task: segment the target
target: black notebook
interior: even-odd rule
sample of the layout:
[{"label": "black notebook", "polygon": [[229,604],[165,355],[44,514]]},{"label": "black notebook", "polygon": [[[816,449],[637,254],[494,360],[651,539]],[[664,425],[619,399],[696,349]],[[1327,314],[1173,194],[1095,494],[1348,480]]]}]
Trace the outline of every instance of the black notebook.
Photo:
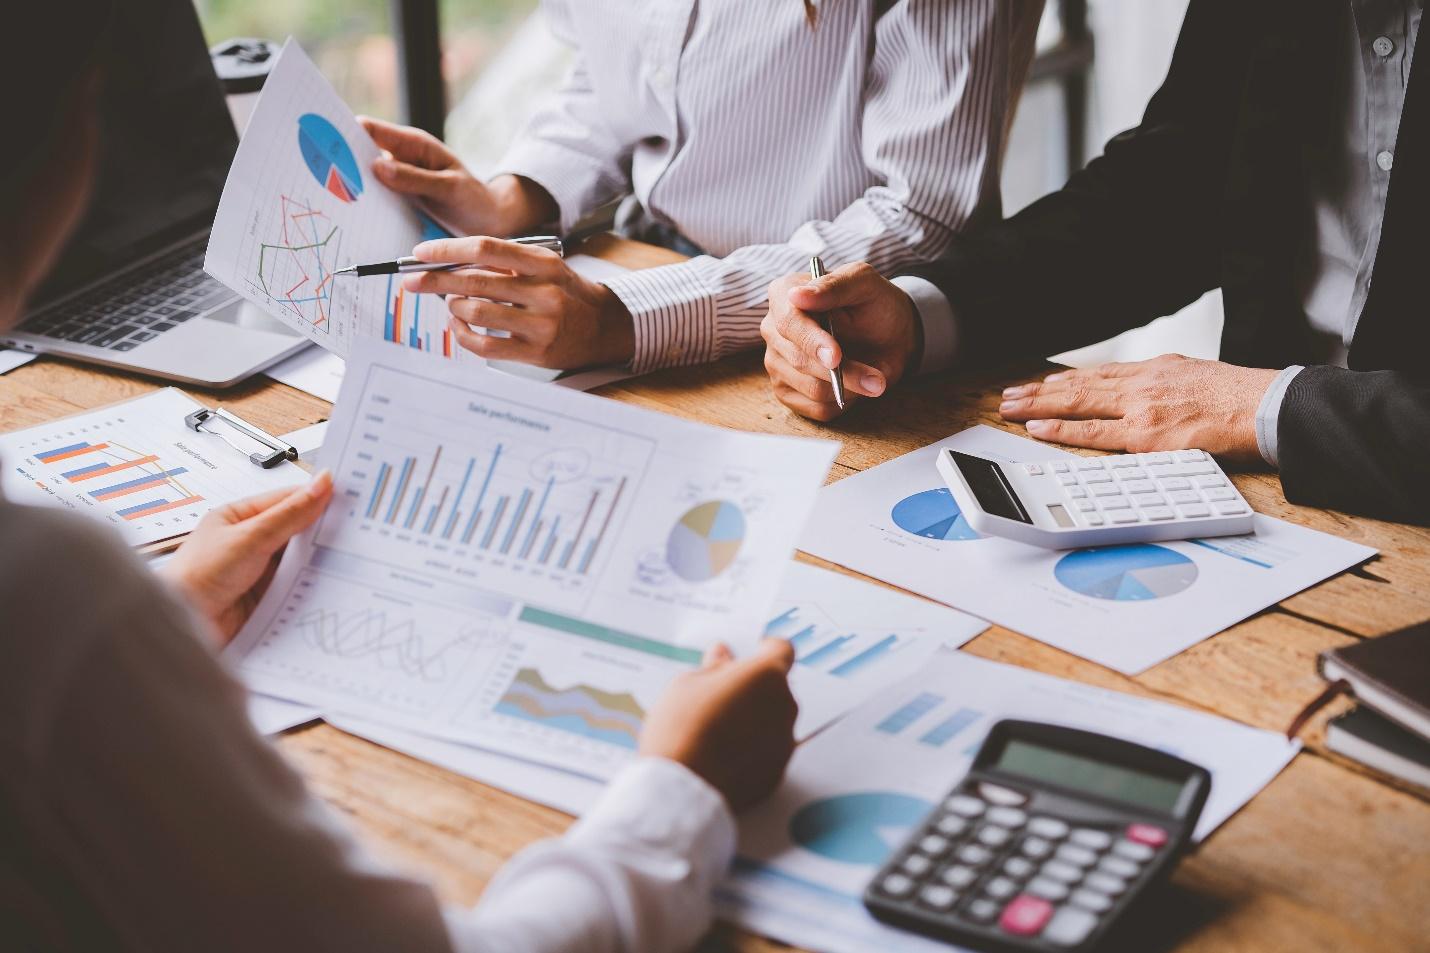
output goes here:
[{"label": "black notebook", "polygon": [[1326,745],[1328,749],[1392,776],[1430,790],[1430,742],[1365,708],[1357,708],[1331,720],[1326,727]]},{"label": "black notebook", "polygon": [[1359,702],[1424,740],[1430,740],[1430,622],[1321,653],[1319,660],[1320,674],[1330,682],[1344,681]]}]

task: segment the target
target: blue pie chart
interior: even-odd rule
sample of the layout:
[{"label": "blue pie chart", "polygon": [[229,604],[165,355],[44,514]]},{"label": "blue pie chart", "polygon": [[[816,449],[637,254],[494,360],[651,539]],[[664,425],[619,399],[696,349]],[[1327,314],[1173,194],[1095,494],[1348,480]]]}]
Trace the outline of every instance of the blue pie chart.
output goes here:
[{"label": "blue pie chart", "polygon": [[894,506],[891,515],[893,521],[902,530],[918,537],[936,540],[958,541],[978,539],[979,535],[968,525],[950,491],[945,486],[910,495]]},{"label": "blue pie chart", "polygon": [[316,113],[306,113],[298,119],[298,145],[303,158],[312,175],[322,187],[344,203],[353,203],[363,191],[363,179],[354,155],[347,141],[330,121]]},{"label": "blue pie chart", "polygon": [[1132,544],[1079,550],[1062,557],[1054,567],[1054,577],[1066,588],[1092,598],[1114,601],[1143,601],[1176,595],[1192,586],[1199,574],[1197,564],[1185,555],[1164,547],[1150,544]]},{"label": "blue pie chart", "polygon": [[923,799],[895,792],[874,791],[845,794],[813,801],[798,810],[789,823],[790,837],[797,845],[829,860],[861,866],[877,866],[906,839],[909,833],[928,813],[932,805]]}]

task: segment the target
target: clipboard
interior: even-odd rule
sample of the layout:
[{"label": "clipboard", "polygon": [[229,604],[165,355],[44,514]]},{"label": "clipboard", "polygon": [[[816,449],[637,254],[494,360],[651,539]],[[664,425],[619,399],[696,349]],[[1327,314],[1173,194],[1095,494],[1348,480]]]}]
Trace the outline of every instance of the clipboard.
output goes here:
[{"label": "clipboard", "polygon": [[[245,454],[251,463],[265,469],[270,469],[285,461],[297,461],[299,457],[298,449],[288,444],[221,408],[201,408],[185,416],[184,423],[190,430],[217,436],[239,452]],[[216,424],[222,424],[265,446],[267,452],[250,452],[229,438]]]}]

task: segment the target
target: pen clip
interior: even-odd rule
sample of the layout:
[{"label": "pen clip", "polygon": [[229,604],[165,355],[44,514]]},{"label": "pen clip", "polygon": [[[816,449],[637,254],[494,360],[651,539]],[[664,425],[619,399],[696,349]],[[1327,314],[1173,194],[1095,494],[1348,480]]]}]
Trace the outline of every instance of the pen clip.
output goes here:
[{"label": "pen clip", "polygon": [[[266,469],[272,468],[286,460],[295,461],[299,458],[297,449],[221,408],[210,409],[201,408],[185,416],[185,425],[193,431],[217,436],[236,450],[245,454],[252,463]],[[269,448],[269,453],[250,452],[219,430],[212,428],[211,423],[217,419],[253,440]]]}]

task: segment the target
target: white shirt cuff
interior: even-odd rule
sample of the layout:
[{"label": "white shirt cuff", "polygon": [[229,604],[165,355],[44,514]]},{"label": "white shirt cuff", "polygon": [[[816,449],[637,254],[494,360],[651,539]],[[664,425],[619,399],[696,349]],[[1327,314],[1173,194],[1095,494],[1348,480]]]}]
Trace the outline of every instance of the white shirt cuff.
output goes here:
[{"label": "white shirt cuff", "polygon": [[908,294],[914,305],[922,325],[924,343],[921,360],[916,373],[922,375],[950,367],[953,362],[956,340],[956,324],[951,306],[946,297],[935,285],[925,279],[913,276],[900,276],[892,279],[893,284]]},{"label": "white shirt cuff", "polygon": [[1281,371],[1263,396],[1256,413],[1255,425],[1258,448],[1265,462],[1274,467],[1279,467],[1278,454],[1278,434],[1279,412],[1287,390],[1292,380],[1304,367],[1299,365],[1292,365]]}]

